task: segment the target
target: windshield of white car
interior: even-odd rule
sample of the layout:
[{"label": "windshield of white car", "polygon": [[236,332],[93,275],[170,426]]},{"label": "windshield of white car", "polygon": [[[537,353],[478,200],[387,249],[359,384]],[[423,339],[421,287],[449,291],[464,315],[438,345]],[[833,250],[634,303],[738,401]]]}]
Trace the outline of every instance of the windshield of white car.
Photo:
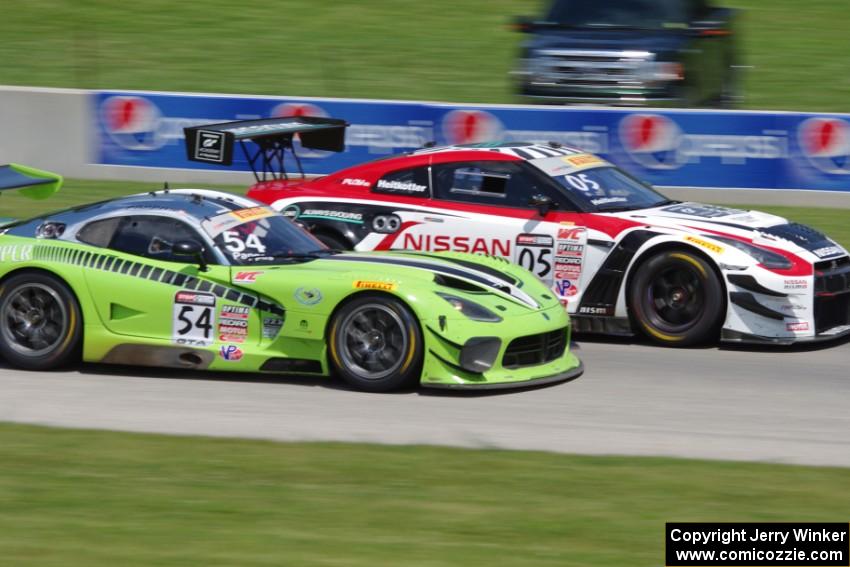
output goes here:
[{"label": "windshield of white car", "polygon": [[577,202],[586,210],[596,212],[613,212],[657,207],[669,203],[668,199],[650,187],[617,168],[612,166],[583,169],[564,174],[550,174],[550,178],[556,181],[561,191],[566,191],[572,200]]}]

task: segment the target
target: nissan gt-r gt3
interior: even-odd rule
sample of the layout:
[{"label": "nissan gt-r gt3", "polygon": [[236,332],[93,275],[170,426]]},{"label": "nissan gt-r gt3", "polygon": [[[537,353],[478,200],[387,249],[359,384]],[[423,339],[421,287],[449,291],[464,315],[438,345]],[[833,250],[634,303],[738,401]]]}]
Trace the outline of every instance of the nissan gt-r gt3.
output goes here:
[{"label": "nissan gt-r gt3", "polygon": [[11,365],[28,369],[51,369],[81,354],[84,361],[193,369],[326,375],[333,371],[357,388],[381,392],[419,381],[428,387],[483,388],[531,385],[566,380],[580,375],[583,366],[569,349],[570,320],[553,294],[529,273],[497,259],[461,254],[335,253],[278,212],[247,198],[202,189],[153,192],[79,207],[9,224],[0,229],[0,353]]},{"label": "nissan gt-r gt3", "polygon": [[[850,334],[850,258],[844,249],[819,231],[770,214],[694,203],[673,202],[599,156],[556,144],[494,143],[428,148],[352,167],[317,179],[259,178],[248,194],[295,219],[331,247],[370,250],[464,251],[503,257],[537,274],[568,308],[576,331],[628,334],[638,331],[665,345],[686,345],[714,340],[779,343],[827,339]],[[273,139],[292,149],[293,123],[276,129],[271,120],[214,125],[219,132],[238,131],[240,143],[252,138],[263,151]],[[190,150],[190,159],[204,159]]]}]

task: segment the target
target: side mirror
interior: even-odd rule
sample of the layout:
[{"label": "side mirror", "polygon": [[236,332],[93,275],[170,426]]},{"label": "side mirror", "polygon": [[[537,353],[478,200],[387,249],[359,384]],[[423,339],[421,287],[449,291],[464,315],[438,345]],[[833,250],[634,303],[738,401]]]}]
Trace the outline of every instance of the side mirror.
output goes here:
[{"label": "side mirror", "polygon": [[190,257],[195,259],[199,265],[200,271],[208,271],[208,266],[204,256],[204,246],[195,240],[182,240],[175,243],[172,247],[172,252],[175,256],[182,257]]},{"label": "side mirror", "polygon": [[537,208],[541,216],[545,216],[551,209],[555,208],[556,204],[551,198],[543,194],[536,194],[529,198],[529,205]]}]

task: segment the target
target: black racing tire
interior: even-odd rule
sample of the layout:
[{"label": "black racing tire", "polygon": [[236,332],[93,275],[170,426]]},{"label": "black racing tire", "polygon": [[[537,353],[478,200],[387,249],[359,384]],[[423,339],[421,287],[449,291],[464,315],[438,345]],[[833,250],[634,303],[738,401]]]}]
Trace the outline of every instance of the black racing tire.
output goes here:
[{"label": "black racing tire", "polygon": [[83,321],[78,301],[67,285],[55,276],[36,272],[28,272],[11,276],[0,285],[0,355],[12,366],[29,370],[49,370],[61,367],[77,359],[82,339]]},{"label": "black racing tire", "polygon": [[358,389],[371,392],[386,392],[414,386],[420,379],[424,350],[424,342],[417,319],[406,305],[390,295],[369,293],[357,296],[340,307],[331,320],[328,332],[328,346],[330,363],[335,373],[352,386]]},{"label": "black racing tire", "polygon": [[674,249],[660,252],[650,257],[638,267],[628,290],[628,302],[633,326],[653,341],[668,346],[685,347],[717,340],[720,326],[725,317],[724,291],[720,278],[707,260],[697,254],[682,249]]},{"label": "black racing tire", "polygon": [[343,238],[335,234],[323,232],[320,232],[313,235],[329,248],[336,250],[350,250],[353,248]]}]

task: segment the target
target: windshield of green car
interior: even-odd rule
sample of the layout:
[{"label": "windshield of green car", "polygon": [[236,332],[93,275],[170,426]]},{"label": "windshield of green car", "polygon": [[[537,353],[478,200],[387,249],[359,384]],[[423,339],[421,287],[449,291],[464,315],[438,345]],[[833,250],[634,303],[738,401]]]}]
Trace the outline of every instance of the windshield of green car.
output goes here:
[{"label": "windshield of green car", "polygon": [[643,183],[622,170],[591,154],[581,154],[569,156],[534,160],[533,164],[556,182],[560,191],[567,193],[570,200],[579,204],[582,210],[590,212],[612,212],[648,208],[670,203],[670,201],[647,184]]},{"label": "windshield of green car", "polygon": [[324,245],[289,219],[266,207],[256,207],[249,209],[242,209],[221,214],[206,220],[202,223],[204,228],[213,239],[215,243],[233,265],[269,265],[314,259],[332,253]]}]

